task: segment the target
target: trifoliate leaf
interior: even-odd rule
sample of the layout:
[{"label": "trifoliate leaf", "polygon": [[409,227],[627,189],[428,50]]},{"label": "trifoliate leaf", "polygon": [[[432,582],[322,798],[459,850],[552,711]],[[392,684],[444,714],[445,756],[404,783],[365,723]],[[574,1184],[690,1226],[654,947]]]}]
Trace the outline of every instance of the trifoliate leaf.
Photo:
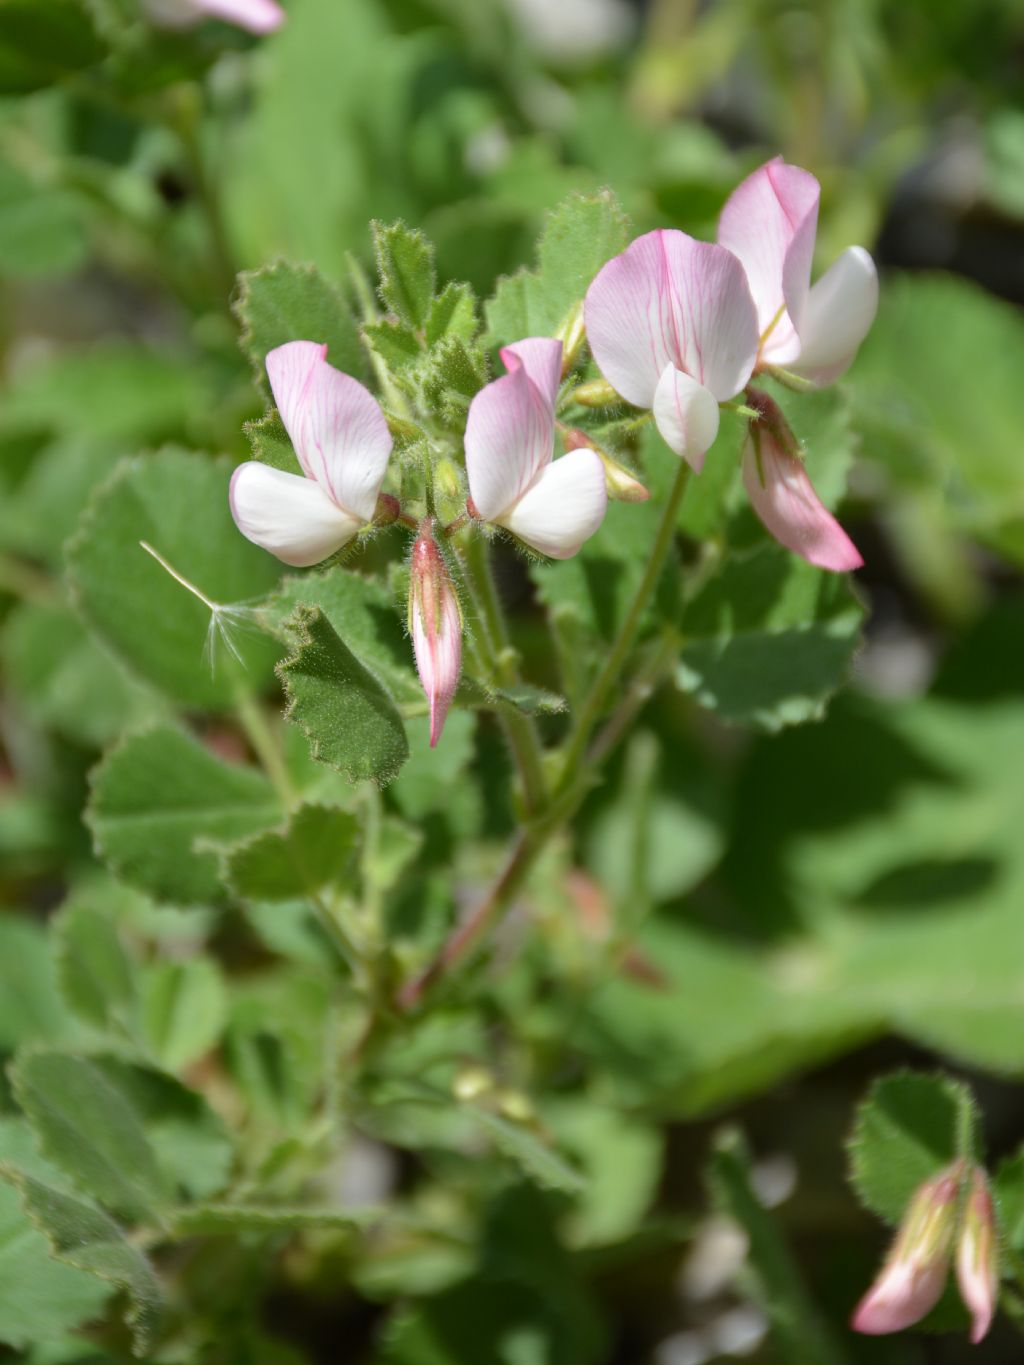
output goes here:
[{"label": "trifoliate leaf", "polygon": [[360,831],[356,818],[348,811],[316,805],[304,805],[292,814],[285,828],[267,832],[227,850],[224,855],[225,877],[235,893],[241,897],[258,901],[292,900],[317,892],[325,886],[339,884],[349,872],[357,846]]}]

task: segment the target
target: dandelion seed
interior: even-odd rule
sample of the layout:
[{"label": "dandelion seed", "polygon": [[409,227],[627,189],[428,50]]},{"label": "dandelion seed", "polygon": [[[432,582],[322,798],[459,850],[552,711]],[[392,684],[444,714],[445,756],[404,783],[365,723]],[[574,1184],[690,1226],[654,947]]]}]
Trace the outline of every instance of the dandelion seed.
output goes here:
[{"label": "dandelion seed", "polygon": [[239,632],[260,633],[255,607],[247,603],[221,604],[210,598],[172,566],[155,548],[145,541],[139,541],[140,546],[177,582],[201,602],[211,613],[201,657],[212,675],[216,675],[218,641],[243,668],[248,667],[235,638]]}]

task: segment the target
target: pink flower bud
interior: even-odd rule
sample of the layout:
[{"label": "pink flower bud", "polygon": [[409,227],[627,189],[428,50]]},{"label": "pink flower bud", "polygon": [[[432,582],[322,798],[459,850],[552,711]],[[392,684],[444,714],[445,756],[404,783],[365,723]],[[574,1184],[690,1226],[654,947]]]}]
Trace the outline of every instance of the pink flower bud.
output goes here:
[{"label": "pink flower bud", "polygon": [[443,555],[435,538],[433,518],[423,519],[412,551],[409,605],[409,624],[419,676],[430,705],[430,744],[433,748],[439,739],[450,704],[456,689],[461,669],[462,619],[458,597],[450,579]]},{"label": "pink flower bud", "polygon": [[879,1276],[856,1308],[850,1323],[854,1330],[868,1335],[880,1335],[899,1331],[921,1320],[934,1307],[941,1295],[947,1278],[956,1223],[958,1194],[963,1172],[959,1162],[922,1185],[911,1199]]},{"label": "pink flower bud", "polygon": [[601,460],[604,470],[606,491],[609,499],[628,502],[641,502],[650,499],[650,492],[636,477],[630,470],[615,460],[592,440],[588,434],[579,428],[570,428],[564,432],[563,441],[567,451],[582,448],[591,448]]},{"label": "pink flower bud", "polygon": [[998,1296],[997,1244],[993,1203],[984,1171],[976,1167],[973,1172],[956,1252],[956,1275],[961,1296],[972,1317],[970,1340],[972,1344],[980,1343],[989,1330],[994,1314]]}]

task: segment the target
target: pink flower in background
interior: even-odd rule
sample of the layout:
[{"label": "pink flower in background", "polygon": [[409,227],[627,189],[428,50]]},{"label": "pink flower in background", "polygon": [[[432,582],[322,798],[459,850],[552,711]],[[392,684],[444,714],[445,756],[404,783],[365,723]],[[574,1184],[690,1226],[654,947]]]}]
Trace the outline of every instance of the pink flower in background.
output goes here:
[{"label": "pink flower in background", "polygon": [[905,1212],[891,1249],[877,1279],[856,1308],[851,1323],[854,1330],[869,1335],[881,1335],[899,1331],[923,1319],[939,1300],[948,1276],[962,1170],[959,1163],[919,1187]]},{"label": "pink flower in background", "polygon": [[435,538],[433,522],[428,516],[422,523],[412,551],[409,605],[409,623],[418,673],[430,706],[430,746],[435,747],[441,734],[448,710],[457,686],[461,669],[462,619],[458,597],[450,578],[444,558]]},{"label": "pink flower in background", "polygon": [[194,26],[206,18],[216,18],[256,34],[270,33],[283,25],[286,15],[276,0],[142,0],[144,12],[154,25],[172,29],[181,29]]},{"label": "pink flower in background", "polygon": [[768,395],[751,389],[747,400],[761,413],[761,419],[750,423],[743,453],[742,468],[743,483],[754,509],[764,526],[779,543],[817,567],[836,572],[855,570],[864,564],[861,555],[838,522],[821,502],[807,473],[796,442],[780,409]]},{"label": "pink flower in background", "polygon": [[997,1236],[992,1198],[985,1173],[976,1167],[973,1172],[956,1253],[956,1274],[960,1294],[972,1317],[970,1340],[972,1344],[979,1344],[987,1334],[993,1318],[998,1298]]},{"label": "pink flower in background", "polygon": [[820,187],[813,174],[775,158],[748,176],[729,197],[720,217],[718,241],[742,262],[757,311],[757,326],[760,337],[757,366],[780,366],[817,384],[829,384],[847,369],[874,320],[878,299],[878,278],[871,256],[861,246],[848,247],[812,288],[810,281],[817,228]]},{"label": "pink flower in background", "polygon": [[465,452],[472,515],[505,528],[535,550],[554,558],[569,558],[601,526],[607,503],[604,469],[599,456],[589,448],[573,449],[554,462],[555,406],[561,376],[562,342],[546,338],[528,338],[500,351],[508,373],[487,385],[472,399],[465,434]]},{"label": "pink flower in background", "polygon": [[719,429],[719,403],[733,398],[744,389],[753,371],[759,344],[757,315],[742,265],[729,251],[674,230],[658,230],[642,236],[604,266],[589,287],[585,302],[586,330],[592,353],[604,377],[630,404],[651,410],[665,442],[699,472]]},{"label": "pink flower in background", "polygon": [[373,520],[393,441],[380,405],[363,385],[326,363],[327,346],[296,340],[269,352],[265,364],[278,411],[294,447],[303,475],[282,471],[252,460],[236,468],[230,486],[230,506],[235,522],[246,537],[289,565],[302,567],[318,563],[345,545],[362,527]]}]

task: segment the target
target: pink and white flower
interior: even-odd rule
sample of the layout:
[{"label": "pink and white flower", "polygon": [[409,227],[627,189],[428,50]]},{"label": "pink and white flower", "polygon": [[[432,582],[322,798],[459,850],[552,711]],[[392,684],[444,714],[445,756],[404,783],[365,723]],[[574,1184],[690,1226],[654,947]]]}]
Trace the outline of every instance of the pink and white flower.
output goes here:
[{"label": "pink and white flower", "polygon": [[760,167],[738,186],[724,206],[719,222],[718,242],[741,261],[757,311],[759,340],[756,367],[778,366],[820,385],[831,383],[848,368],[874,320],[878,301],[878,277],[870,254],[858,245],[846,249],[813,287],[810,282],[817,228],[820,187],[815,177],[803,169],[784,163],[780,156]]},{"label": "pink and white flower", "polygon": [[412,550],[409,604],[409,623],[418,673],[430,706],[430,747],[436,746],[458,683],[461,669],[462,623],[460,604],[441,551],[435,538],[433,520],[428,517],[422,523]]},{"label": "pink and white flower", "polygon": [[956,1275],[960,1294],[972,1317],[970,1340],[972,1344],[979,1344],[987,1334],[993,1319],[998,1299],[999,1280],[997,1257],[997,1236],[992,1198],[985,1173],[976,1167],[973,1171],[956,1252]]},{"label": "pink and white flower", "polygon": [[759,346],[758,317],[743,268],[735,256],[722,246],[701,242],[677,230],[656,230],[635,240],[625,251],[605,264],[588,289],[585,302],[586,330],[592,353],[603,375],[620,395],[635,406],[652,410],[658,429],[668,445],[699,472],[719,429],[719,403],[741,394],[753,372]]},{"label": "pink and white flower", "polygon": [[327,346],[295,340],[268,353],[265,364],[276,404],[304,474],[296,475],[252,460],[237,467],[232,477],[229,496],[232,515],[243,535],[287,564],[298,567],[316,564],[342,548],[362,527],[373,520],[393,440],[379,404],[363,385],[326,362]]},{"label": "pink and white flower", "polygon": [[607,500],[604,469],[599,456],[590,448],[574,449],[553,461],[556,400],[561,376],[562,342],[547,338],[529,338],[504,348],[500,353],[508,373],[485,386],[470,404],[465,435],[465,450],[471,513],[479,519],[502,527],[542,554],[559,559],[571,557],[599,527],[605,515]]},{"label": "pink and white flower", "polygon": [[279,28],[285,21],[285,13],[276,0],[142,0],[143,10],[153,24],[167,29],[185,29],[196,25],[206,18],[216,18],[258,35],[267,34]]}]

